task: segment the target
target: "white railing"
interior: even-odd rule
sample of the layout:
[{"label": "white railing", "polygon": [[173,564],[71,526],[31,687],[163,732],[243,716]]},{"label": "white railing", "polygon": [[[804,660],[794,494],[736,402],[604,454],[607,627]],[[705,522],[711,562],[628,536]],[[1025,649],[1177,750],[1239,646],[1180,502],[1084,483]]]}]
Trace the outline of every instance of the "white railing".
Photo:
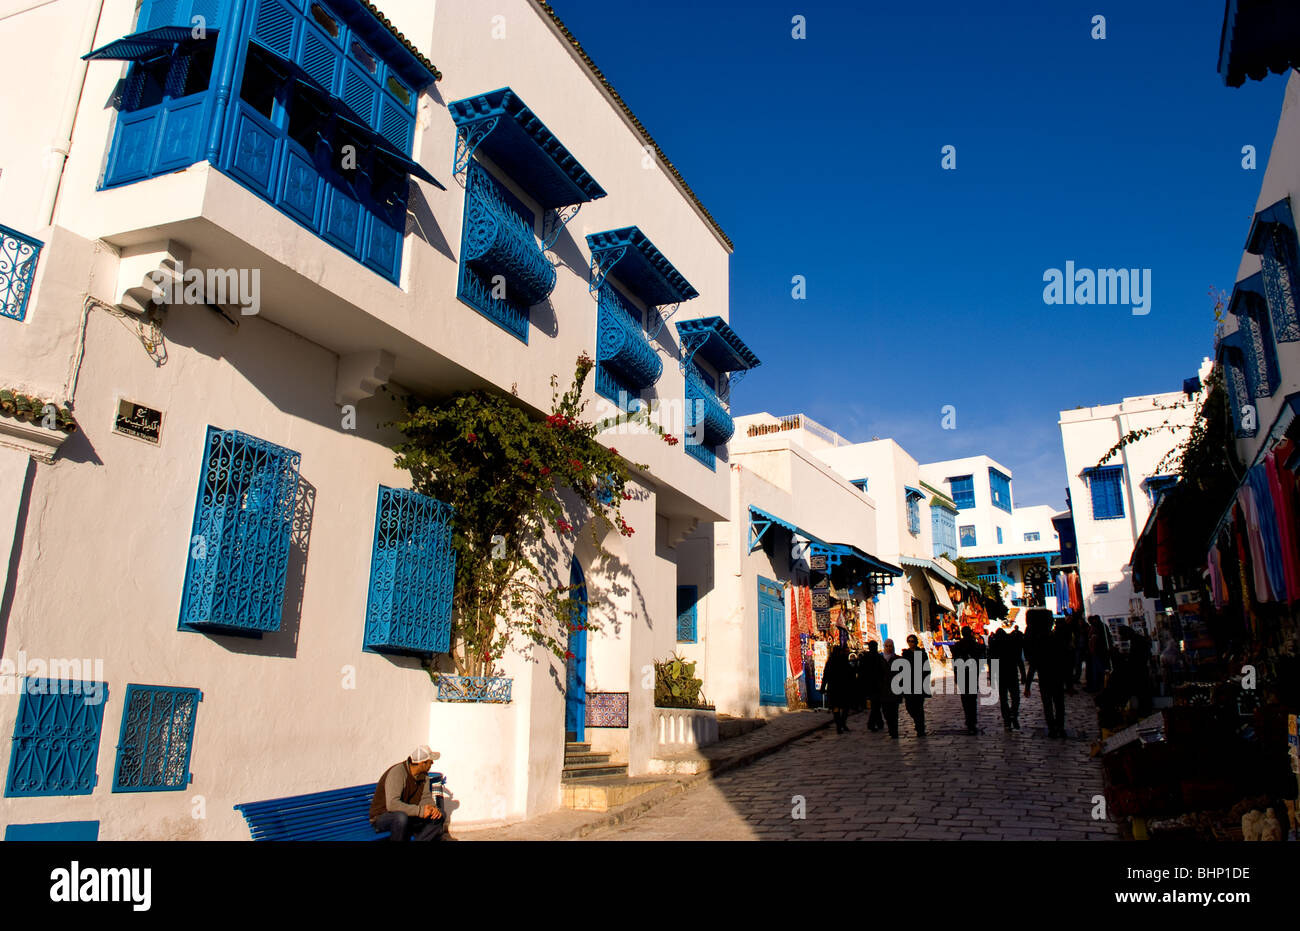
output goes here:
[{"label": "white railing", "polygon": [[715,710],[662,708],[656,707],[654,711],[654,724],[659,750],[676,750],[707,746],[718,741],[718,727]]}]

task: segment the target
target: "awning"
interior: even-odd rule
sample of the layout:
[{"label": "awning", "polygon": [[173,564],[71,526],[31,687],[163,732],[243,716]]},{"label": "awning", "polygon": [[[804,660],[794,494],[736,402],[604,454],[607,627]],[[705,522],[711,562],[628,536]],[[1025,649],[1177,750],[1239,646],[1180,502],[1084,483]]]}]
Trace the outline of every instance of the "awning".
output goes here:
[{"label": "awning", "polygon": [[1281,75],[1294,66],[1300,66],[1300,7],[1292,0],[1228,0],[1222,27],[1218,69],[1227,86],[1240,87],[1247,77],[1256,80],[1263,80],[1270,71]]},{"label": "awning", "polygon": [[698,355],[720,372],[745,371],[757,367],[761,362],[726,322],[718,316],[679,321],[675,325],[684,350],[689,344],[693,349],[692,356]]},{"label": "awning", "polygon": [[481,151],[508,176],[526,190],[543,209],[553,209],[588,202],[605,196],[605,191],[510,87],[504,87],[476,96],[450,102],[447,110],[471,149],[464,156],[468,159],[476,150]]},{"label": "awning", "polygon": [[586,237],[593,261],[600,268],[601,280],[617,265],[617,278],[648,305],[657,306],[684,302],[699,295],[695,289],[637,226],[630,226],[590,234]]},{"label": "awning", "polygon": [[945,585],[942,580],[930,572],[926,571],[925,577],[934,596],[935,601],[945,610],[955,612],[956,610],[949,596]]},{"label": "awning", "polygon": [[891,583],[894,577],[902,577],[903,570],[879,559],[850,544],[827,543],[797,526],[751,504],[749,511],[748,545],[747,552],[752,552],[761,545],[763,537],[772,525],[780,526],[799,536],[807,538],[810,544],[809,549],[812,556],[824,555],[827,560],[827,569],[843,566],[845,574],[856,579],[869,588],[878,592]]},{"label": "awning", "polygon": [[179,44],[186,42],[196,42],[215,41],[219,30],[208,27],[202,39],[195,39],[190,26],[165,26],[128,35],[105,45],[82,56],[82,60],[144,61],[172,53]]},{"label": "awning", "polygon": [[934,575],[949,585],[975,592],[980,591],[979,587],[971,583],[963,581],[945,570],[933,560],[916,557],[903,556],[899,557],[900,565],[921,568]]}]

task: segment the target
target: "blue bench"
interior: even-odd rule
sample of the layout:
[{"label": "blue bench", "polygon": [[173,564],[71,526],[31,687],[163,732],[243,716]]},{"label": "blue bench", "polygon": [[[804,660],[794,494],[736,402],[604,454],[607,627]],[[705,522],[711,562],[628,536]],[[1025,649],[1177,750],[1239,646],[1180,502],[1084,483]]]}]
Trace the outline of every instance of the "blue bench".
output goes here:
[{"label": "blue bench", "polygon": [[[389,832],[376,832],[370,823],[369,810],[376,791],[376,783],[322,792],[234,805],[247,821],[253,841],[373,841],[389,839]],[[428,776],[437,806],[443,811],[441,788],[445,787],[445,778],[442,773],[431,772]]]}]

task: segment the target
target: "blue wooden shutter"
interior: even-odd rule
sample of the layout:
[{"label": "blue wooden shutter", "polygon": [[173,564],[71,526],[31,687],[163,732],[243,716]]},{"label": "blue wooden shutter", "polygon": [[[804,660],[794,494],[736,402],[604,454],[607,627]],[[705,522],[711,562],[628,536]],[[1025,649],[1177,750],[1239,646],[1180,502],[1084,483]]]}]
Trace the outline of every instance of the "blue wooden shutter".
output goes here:
[{"label": "blue wooden shutter", "polygon": [[414,491],[379,487],[363,647],[369,651],[415,654],[446,652],[449,648],[455,565],[455,555],[452,546],[452,507]]},{"label": "blue wooden shutter", "polygon": [[106,683],[44,679],[21,679],[23,685],[15,727],[5,795],[10,797],[90,794],[97,783],[96,766],[104,708],[108,695]]},{"label": "blue wooden shutter", "polygon": [[1094,520],[1124,518],[1124,510],[1122,490],[1122,467],[1108,467],[1092,470],[1088,472]]},{"label": "blue wooden shutter", "polygon": [[698,589],[695,585],[682,585],[677,587],[677,641],[683,643],[698,643],[697,620]]},{"label": "blue wooden shutter", "polygon": [[279,630],[298,487],[300,454],[237,431],[222,431],[208,427],[192,531],[180,620],[181,629],[232,629],[256,632]]}]

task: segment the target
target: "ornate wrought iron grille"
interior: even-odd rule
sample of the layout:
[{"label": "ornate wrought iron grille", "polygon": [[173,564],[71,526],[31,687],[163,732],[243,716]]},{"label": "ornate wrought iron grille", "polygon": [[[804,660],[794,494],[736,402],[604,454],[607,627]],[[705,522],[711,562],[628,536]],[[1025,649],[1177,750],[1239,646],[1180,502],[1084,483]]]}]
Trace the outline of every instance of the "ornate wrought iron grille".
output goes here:
[{"label": "ornate wrought iron grille", "polygon": [[437,697],[438,701],[461,702],[486,702],[507,703],[511,701],[512,679],[508,677],[470,677],[447,675],[440,675],[437,680]]},{"label": "ornate wrought iron grille", "polygon": [[221,431],[209,426],[198,492],[180,618],[181,629],[228,629],[258,632],[279,630],[295,504],[298,490],[300,454],[237,431]]},{"label": "ornate wrought iron grille", "polygon": [[627,304],[612,286],[607,283],[600,288],[598,307],[596,391],[618,401],[620,389],[629,401],[639,397],[640,391],[655,384],[662,374],[663,364],[658,352],[651,346],[638,319],[639,314]]},{"label": "ornate wrought iron grille", "polygon": [[197,707],[203,696],[197,689],[152,686],[128,684],[113,786],[113,792],[184,790],[191,781],[189,768]]},{"label": "ornate wrought iron grille", "polygon": [[1300,318],[1297,313],[1296,296],[1296,277],[1298,264],[1296,253],[1296,233],[1283,224],[1273,224],[1266,241],[1261,261],[1266,296],[1272,319],[1272,326],[1278,342],[1300,341]]},{"label": "ornate wrought iron grille", "polygon": [[34,279],[36,266],[43,243],[0,224],[0,315],[20,321],[24,319],[28,300]]},{"label": "ornate wrought iron grille", "polygon": [[5,794],[11,796],[90,795],[97,781],[96,765],[104,708],[108,693],[107,684],[65,680],[23,679]]},{"label": "ornate wrought iron grille", "polygon": [[379,487],[366,618],[364,648],[379,652],[428,654],[449,650],[455,556],[452,547],[452,507],[437,500],[412,491]]}]

